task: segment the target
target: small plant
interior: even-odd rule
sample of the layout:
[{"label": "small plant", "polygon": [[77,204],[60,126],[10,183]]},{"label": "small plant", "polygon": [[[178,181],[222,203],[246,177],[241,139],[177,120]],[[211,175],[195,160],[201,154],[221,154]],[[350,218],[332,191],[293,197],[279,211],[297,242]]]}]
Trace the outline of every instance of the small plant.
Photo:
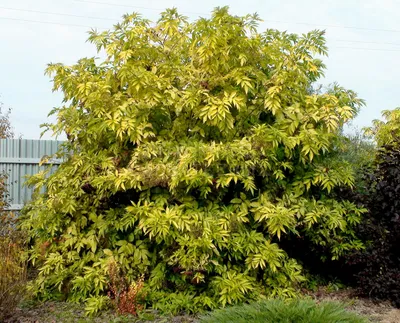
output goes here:
[{"label": "small plant", "polygon": [[267,300],[261,302],[244,305],[235,306],[217,310],[201,318],[200,322],[205,323],[226,323],[230,322],[241,323],[249,322],[256,323],[277,323],[282,322],[289,323],[291,322],[300,323],[360,323],[368,321],[354,313],[349,312],[345,310],[342,304],[334,302],[323,302],[318,304],[310,300],[298,300],[287,302],[280,300]]},{"label": "small plant", "polygon": [[143,309],[143,304],[141,304],[144,298],[144,294],[142,290],[144,286],[144,275],[140,276],[138,280],[131,283],[129,283],[118,266],[115,262],[111,262],[109,268],[110,282],[108,295],[112,303],[116,309],[119,314],[124,315],[126,314],[137,315],[139,311]]},{"label": "small plant", "polygon": [[[26,293],[26,286],[27,274],[26,270],[27,268],[24,256],[24,237],[21,231],[17,230],[16,225],[17,218],[15,213],[8,211],[7,208],[9,206],[7,184],[6,186],[7,177],[6,173],[0,172],[0,320],[2,322],[6,318],[11,315]],[[4,126],[4,120],[0,122],[0,139],[1,137],[1,132],[7,132],[8,128]],[[0,118],[1,116],[1,108],[0,110]]]},{"label": "small plant", "polygon": [[0,320],[1,322],[11,315],[26,293],[27,269],[24,257],[23,243],[19,232],[12,226],[15,214],[4,211],[0,211]]},{"label": "small plant", "polygon": [[163,314],[170,314],[174,315],[185,314],[194,314],[204,312],[204,308],[210,310],[217,308],[217,302],[209,296],[205,295],[196,296],[192,291],[185,291],[172,293],[168,292],[155,292],[149,293],[148,297],[153,308]]}]

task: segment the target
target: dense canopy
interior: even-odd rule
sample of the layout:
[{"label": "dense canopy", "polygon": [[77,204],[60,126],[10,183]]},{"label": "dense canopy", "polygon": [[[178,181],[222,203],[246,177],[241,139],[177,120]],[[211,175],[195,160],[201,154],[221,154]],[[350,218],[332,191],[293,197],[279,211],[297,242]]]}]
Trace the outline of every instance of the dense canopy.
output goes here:
[{"label": "dense canopy", "polygon": [[46,299],[61,293],[74,301],[89,300],[89,312],[102,306],[107,289],[109,262],[115,260],[129,279],[134,280],[144,273],[149,302],[155,305],[189,298],[191,306],[202,308],[237,302],[266,295],[292,295],[303,278],[301,266],[281,246],[282,239],[308,239],[311,244],[322,246],[334,258],[362,244],[353,237],[352,227],[360,220],[361,211],[353,203],[332,199],[331,190],[339,186],[353,186],[352,168],[337,156],[340,128],[355,116],[362,103],[355,93],[335,85],[325,92],[315,86],[325,68],[320,58],[328,52],[322,32],[317,30],[301,36],[275,30],[257,31],[257,15],[239,17],[230,15],[227,8],[217,8],[209,19],[202,18],[192,23],[173,9],[164,12],[155,24],[136,14],[128,15],[111,31],[90,33],[90,40],[106,59],[84,58],[72,66],[51,63],[46,71],[54,77],[54,89],[64,93],[64,105],[53,110],[58,122],[47,126],[56,134],[66,133],[69,139],[61,153],[66,161],[48,178],[43,172],[29,180],[38,190],[45,185],[48,191],[37,196],[25,209],[24,227],[29,230],[33,246],[30,258],[40,267],[36,291]]}]

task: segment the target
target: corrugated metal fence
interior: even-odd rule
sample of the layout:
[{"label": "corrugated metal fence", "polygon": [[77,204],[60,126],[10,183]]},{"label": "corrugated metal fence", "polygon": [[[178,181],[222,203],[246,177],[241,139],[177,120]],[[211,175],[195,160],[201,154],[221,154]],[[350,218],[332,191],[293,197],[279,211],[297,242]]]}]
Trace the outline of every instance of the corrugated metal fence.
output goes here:
[{"label": "corrugated metal fence", "polygon": [[[48,156],[57,152],[62,141],[44,140],[10,139],[0,139],[0,173],[5,172],[8,174],[7,184],[10,197],[11,210],[20,210],[25,202],[30,200],[32,193],[31,189],[23,185],[26,179],[25,175],[33,175],[39,172],[45,166],[38,166],[43,156]],[[59,164],[61,160],[51,160],[55,164]]]}]

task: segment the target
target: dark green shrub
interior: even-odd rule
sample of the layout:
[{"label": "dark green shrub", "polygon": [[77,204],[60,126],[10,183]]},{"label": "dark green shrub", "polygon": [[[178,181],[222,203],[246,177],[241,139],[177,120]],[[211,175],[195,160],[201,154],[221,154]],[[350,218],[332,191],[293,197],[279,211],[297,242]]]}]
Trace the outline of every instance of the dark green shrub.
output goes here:
[{"label": "dark green shrub", "polygon": [[394,144],[381,147],[377,155],[375,168],[372,173],[366,173],[366,185],[363,192],[353,196],[353,201],[360,201],[368,208],[369,212],[358,227],[358,236],[365,241],[366,247],[365,251],[358,251],[347,258],[347,263],[360,293],[365,296],[391,300],[395,306],[400,307],[400,190],[400,147]]},{"label": "dark green shrub", "polygon": [[400,307],[400,203],[400,109],[383,111],[384,121],[375,120],[372,127],[366,130],[368,134],[373,135],[377,146],[373,164],[363,169],[359,169],[360,175],[356,190],[350,190],[343,188],[337,191],[339,197],[345,200],[349,200],[358,205],[363,205],[368,209],[368,213],[363,217],[363,221],[357,226],[356,235],[364,241],[366,249],[355,252],[345,258],[341,270],[337,271],[347,283],[355,285],[361,295],[378,299],[391,300],[395,306]]},{"label": "dark green shrub", "polygon": [[281,300],[268,300],[260,302],[235,306],[217,310],[201,318],[200,323],[293,323],[362,323],[368,321],[354,313],[346,311],[341,303],[325,302],[317,304],[313,301],[309,300],[298,300],[286,302]]}]

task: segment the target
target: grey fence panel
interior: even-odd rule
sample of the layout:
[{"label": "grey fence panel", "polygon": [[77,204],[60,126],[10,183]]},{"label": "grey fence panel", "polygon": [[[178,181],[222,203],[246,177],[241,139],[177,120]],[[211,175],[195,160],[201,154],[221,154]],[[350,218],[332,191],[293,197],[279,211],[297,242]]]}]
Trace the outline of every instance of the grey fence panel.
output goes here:
[{"label": "grey fence panel", "polygon": [[[9,139],[0,139],[0,173],[6,172],[8,176],[7,184],[10,197],[11,210],[20,210],[24,204],[31,199],[32,190],[24,185],[27,176],[36,174],[46,166],[38,166],[43,156],[50,156],[57,152],[62,141],[48,140]],[[52,160],[52,163],[57,164],[61,162],[60,160]],[[56,170],[53,167],[53,172]]]}]

